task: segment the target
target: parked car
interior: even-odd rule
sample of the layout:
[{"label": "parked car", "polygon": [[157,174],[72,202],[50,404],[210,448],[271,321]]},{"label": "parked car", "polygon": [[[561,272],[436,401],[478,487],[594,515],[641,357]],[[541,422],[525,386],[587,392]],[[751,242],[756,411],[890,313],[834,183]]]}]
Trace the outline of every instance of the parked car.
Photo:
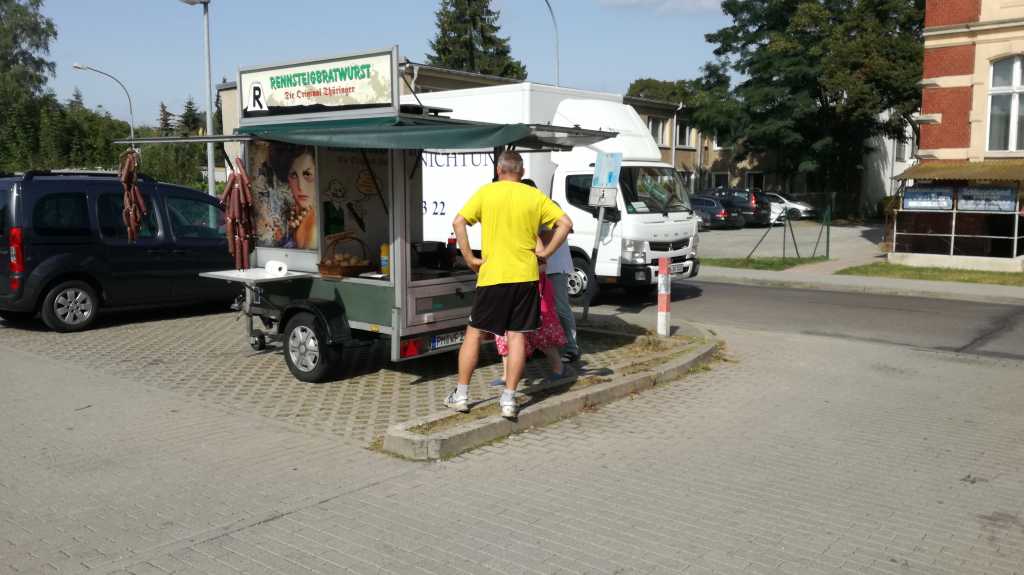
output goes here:
[{"label": "parked car", "polygon": [[803,202],[794,201],[778,193],[769,192],[765,194],[773,204],[781,205],[785,212],[786,217],[791,220],[812,218],[817,216],[817,210],[808,204]]},{"label": "parked car", "polygon": [[100,311],[117,308],[146,307],[208,301],[230,301],[238,290],[225,282],[199,278],[199,272],[233,268],[224,233],[224,215],[216,199],[198,191],[141,177],[138,185],[148,207],[136,242],[129,242],[122,216],[122,189],[115,173],[29,172],[23,175],[0,177],[0,317],[9,321],[26,320],[38,314],[47,326],[57,331],[67,332],[88,329]]},{"label": "parked car", "polygon": [[694,196],[691,200],[691,206],[701,219],[701,224],[705,229],[726,228],[742,228],[745,224],[745,220],[739,208],[726,206],[716,198],[708,196]]},{"label": "parked car", "polygon": [[700,194],[717,198],[726,208],[738,208],[747,225],[757,225],[766,226],[772,223],[772,214],[771,203],[761,192],[738,189],[720,188]]}]

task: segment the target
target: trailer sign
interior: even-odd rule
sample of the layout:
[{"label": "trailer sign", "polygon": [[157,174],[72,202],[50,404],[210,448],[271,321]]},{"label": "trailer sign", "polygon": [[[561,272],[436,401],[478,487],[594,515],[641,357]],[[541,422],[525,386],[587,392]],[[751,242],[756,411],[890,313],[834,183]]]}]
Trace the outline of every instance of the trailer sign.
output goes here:
[{"label": "trailer sign", "polygon": [[376,52],[288,65],[243,69],[239,75],[239,96],[241,100],[241,115],[243,120],[263,117],[357,110],[376,108],[390,110],[396,106],[395,50],[385,52]]}]

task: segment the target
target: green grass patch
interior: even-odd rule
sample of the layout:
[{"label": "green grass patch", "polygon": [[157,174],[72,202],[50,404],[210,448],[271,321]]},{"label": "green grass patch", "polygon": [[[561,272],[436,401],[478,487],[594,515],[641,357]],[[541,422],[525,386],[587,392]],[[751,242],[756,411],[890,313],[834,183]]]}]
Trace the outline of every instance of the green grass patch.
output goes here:
[{"label": "green grass patch", "polygon": [[998,272],[952,269],[928,267],[915,267],[892,264],[885,262],[878,262],[870,264],[846,268],[836,274],[936,281],[947,281],[1024,287],[1024,273],[1016,272]]},{"label": "green grass patch", "polygon": [[744,258],[701,258],[701,264],[707,266],[776,271],[780,271],[792,268],[797,266],[828,261],[823,255],[811,258],[795,258],[767,257],[746,259]]}]

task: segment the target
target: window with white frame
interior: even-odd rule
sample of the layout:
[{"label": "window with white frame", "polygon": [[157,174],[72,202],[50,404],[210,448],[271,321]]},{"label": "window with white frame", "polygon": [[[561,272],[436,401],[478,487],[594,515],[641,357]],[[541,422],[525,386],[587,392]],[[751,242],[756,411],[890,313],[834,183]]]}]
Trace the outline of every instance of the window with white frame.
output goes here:
[{"label": "window with white frame", "polygon": [[676,145],[682,147],[694,147],[691,138],[691,130],[689,126],[681,123],[676,123]]},{"label": "window with white frame", "polygon": [[1022,82],[1022,56],[1015,56],[992,62],[989,95],[988,151],[1024,151],[1024,118],[1021,113],[1020,96],[1024,91],[1024,82]]},{"label": "window with white frame", "polygon": [[652,137],[653,137],[657,145],[664,145],[665,141],[664,136],[664,129],[665,123],[663,119],[652,116],[648,118],[648,126]]},{"label": "window with white frame", "polygon": [[726,172],[714,172],[712,175],[712,183],[714,188],[729,188],[729,174]]},{"label": "window with white frame", "polygon": [[721,145],[718,134],[716,133],[713,138],[713,149],[715,150],[719,150],[726,149],[726,146]]}]

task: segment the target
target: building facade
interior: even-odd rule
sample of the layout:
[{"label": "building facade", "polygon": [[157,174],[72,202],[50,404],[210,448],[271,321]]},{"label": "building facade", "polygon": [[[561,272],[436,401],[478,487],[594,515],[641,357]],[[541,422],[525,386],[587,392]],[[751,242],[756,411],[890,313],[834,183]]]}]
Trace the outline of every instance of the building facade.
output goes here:
[{"label": "building facade", "polygon": [[901,178],[914,180],[914,186],[905,190],[892,220],[892,250],[888,259],[897,263],[1020,272],[1024,269],[1024,103],[1020,95],[1024,94],[1024,2],[1017,0],[927,0],[925,18],[919,163],[905,171]]},{"label": "building facade", "polygon": [[1024,54],[1024,3],[1016,0],[928,0],[926,4],[919,159],[926,161],[982,161],[1024,157],[1024,106],[1019,97],[1024,90],[1021,67]]}]

